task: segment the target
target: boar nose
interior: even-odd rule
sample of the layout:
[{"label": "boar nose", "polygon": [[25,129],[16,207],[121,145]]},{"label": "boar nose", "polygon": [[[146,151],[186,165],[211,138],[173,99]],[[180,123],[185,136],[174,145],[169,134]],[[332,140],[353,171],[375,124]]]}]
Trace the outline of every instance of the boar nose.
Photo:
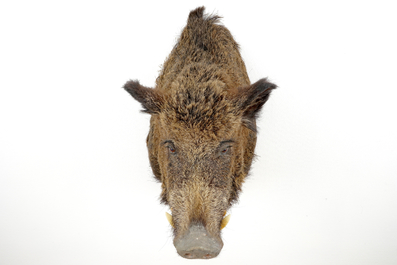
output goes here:
[{"label": "boar nose", "polygon": [[208,259],[216,257],[220,252],[223,246],[223,242],[220,238],[216,238],[210,235],[206,230],[204,226],[199,224],[197,226],[196,224],[191,226],[185,235],[181,237],[174,240],[174,245],[176,248],[179,255],[185,258],[192,259]]}]

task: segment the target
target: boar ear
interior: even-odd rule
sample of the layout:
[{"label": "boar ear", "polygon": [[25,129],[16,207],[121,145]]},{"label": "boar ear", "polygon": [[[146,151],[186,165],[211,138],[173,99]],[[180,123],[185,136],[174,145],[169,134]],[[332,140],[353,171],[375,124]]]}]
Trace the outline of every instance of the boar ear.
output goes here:
[{"label": "boar ear", "polygon": [[161,93],[151,88],[145,87],[139,84],[139,82],[137,81],[130,80],[124,85],[124,89],[132,95],[132,97],[142,104],[143,108],[142,112],[153,114],[159,113],[161,109],[162,100],[162,96]]},{"label": "boar ear", "polygon": [[240,113],[242,112],[243,121],[244,125],[251,129],[255,131],[255,120],[260,110],[265,103],[268,99],[272,90],[278,88],[275,84],[268,82],[266,78],[264,78],[249,86],[240,88],[235,96],[236,104],[237,108]]}]

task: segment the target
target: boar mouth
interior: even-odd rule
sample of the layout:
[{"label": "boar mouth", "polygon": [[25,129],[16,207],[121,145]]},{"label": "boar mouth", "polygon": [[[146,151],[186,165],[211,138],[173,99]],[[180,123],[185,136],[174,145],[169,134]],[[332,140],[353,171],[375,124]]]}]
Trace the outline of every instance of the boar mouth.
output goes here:
[{"label": "boar mouth", "polygon": [[187,232],[182,236],[174,239],[174,245],[176,249],[178,254],[183,257],[189,259],[210,259],[218,256],[223,246],[223,242],[219,236],[216,237],[211,235],[202,224],[197,223],[190,226]]},{"label": "boar mouth", "polygon": [[[201,223],[193,223],[189,228],[187,232],[182,236],[176,237],[174,240],[174,245],[176,249],[178,254],[184,258],[191,259],[210,259],[218,256],[223,246],[223,242],[219,236],[212,236]],[[230,219],[230,214],[222,219],[220,226],[220,230],[226,226]],[[166,212],[166,217],[171,226],[175,228],[173,220],[172,215]]]}]

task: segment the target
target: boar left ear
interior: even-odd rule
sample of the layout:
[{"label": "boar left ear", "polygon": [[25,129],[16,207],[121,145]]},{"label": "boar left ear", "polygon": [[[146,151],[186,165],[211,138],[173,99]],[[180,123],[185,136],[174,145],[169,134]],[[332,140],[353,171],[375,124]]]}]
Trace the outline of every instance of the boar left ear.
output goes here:
[{"label": "boar left ear", "polygon": [[124,85],[124,89],[131,94],[132,97],[142,104],[143,108],[145,108],[141,111],[147,113],[152,114],[156,114],[160,112],[161,108],[162,100],[163,102],[161,93],[151,88],[150,88],[143,86],[137,81],[130,80]]},{"label": "boar left ear", "polygon": [[242,111],[243,122],[249,129],[255,130],[255,125],[254,121],[263,105],[265,104],[269,97],[272,90],[278,88],[275,84],[268,82],[266,78],[264,78],[249,86],[240,88],[235,96],[236,107],[241,114]]}]

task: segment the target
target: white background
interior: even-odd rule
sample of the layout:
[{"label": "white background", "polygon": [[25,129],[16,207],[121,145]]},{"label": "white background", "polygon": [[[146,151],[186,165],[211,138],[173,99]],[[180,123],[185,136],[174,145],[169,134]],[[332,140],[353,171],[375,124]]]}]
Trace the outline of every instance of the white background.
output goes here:
[{"label": "white background", "polygon": [[[167,1],[9,1],[0,5],[0,265],[183,264],[287,264],[349,264],[397,264],[397,130],[396,121],[397,71],[396,8],[390,1]],[[230,30],[242,47],[242,53],[252,82],[267,76],[279,86],[265,106],[258,123],[260,131],[257,147],[257,157],[238,204],[233,207],[230,223],[223,231],[224,247],[219,257],[208,261],[188,261],[178,256],[172,243],[171,230],[163,214],[168,208],[159,204],[160,184],[155,182],[148,163],[145,141],[149,126],[149,116],[138,112],[142,108],[121,88],[128,79],[139,79],[145,86],[153,86],[161,65],[171,50],[191,10],[202,5],[224,17],[222,21]]]}]

